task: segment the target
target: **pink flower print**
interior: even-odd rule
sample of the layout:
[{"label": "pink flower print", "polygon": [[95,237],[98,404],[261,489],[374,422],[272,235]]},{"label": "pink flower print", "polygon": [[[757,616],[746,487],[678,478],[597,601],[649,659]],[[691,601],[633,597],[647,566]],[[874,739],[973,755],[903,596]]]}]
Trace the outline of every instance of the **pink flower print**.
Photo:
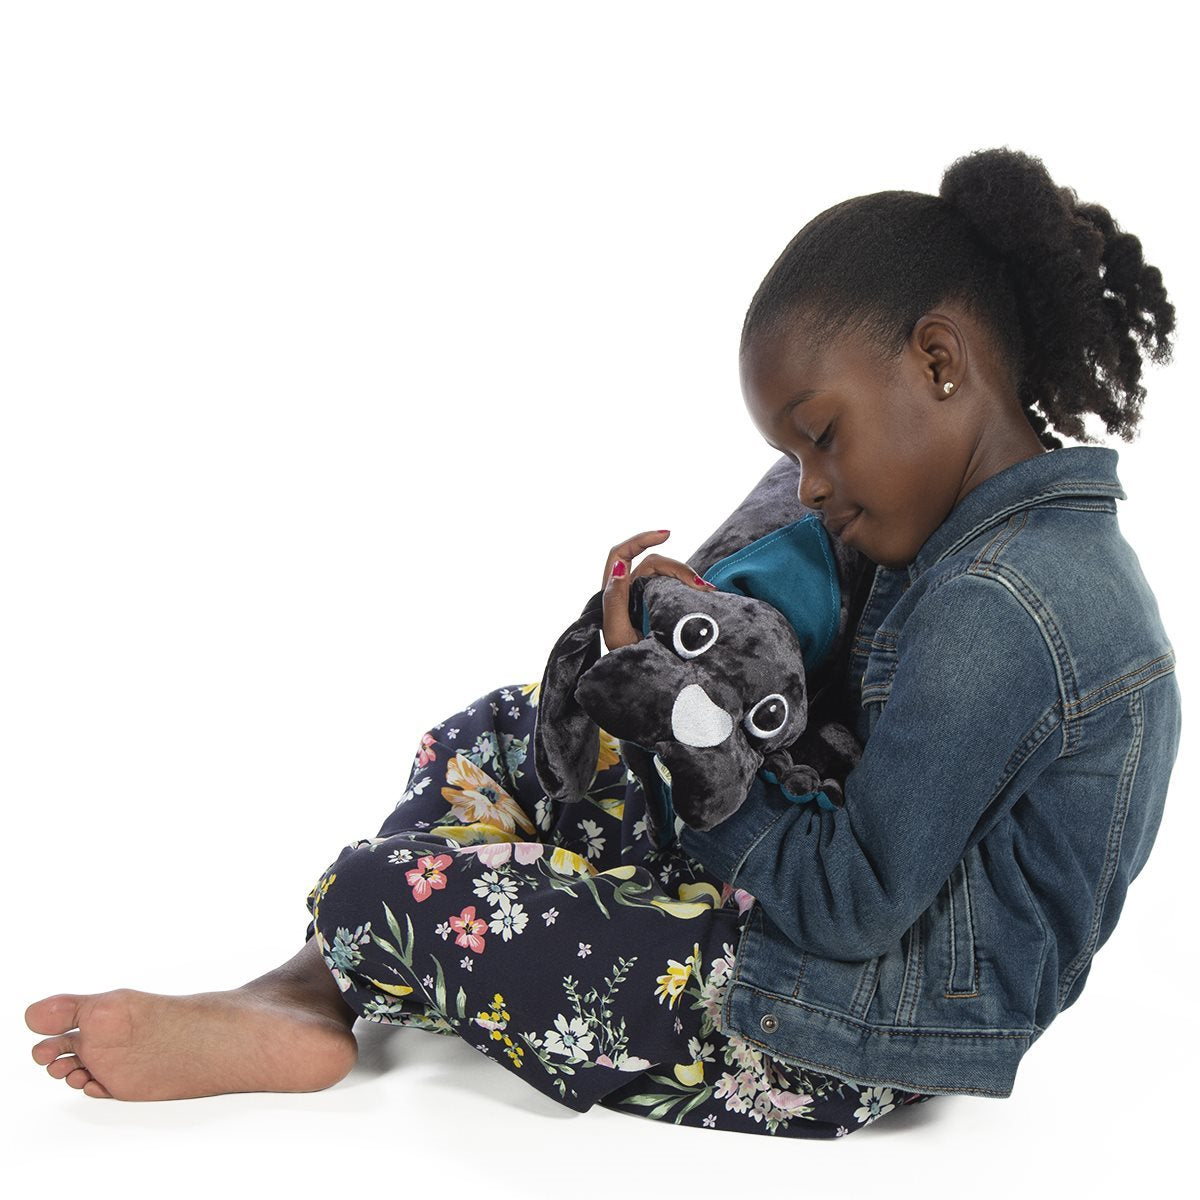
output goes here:
[{"label": "pink flower print", "polygon": [[457,933],[456,942],[459,946],[467,947],[480,954],[484,949],[484,934],[488,928],[488,922],[475,916],[476,910],[474,904],[464,908],[458,916],[449,916],[450,927]]},{"label": "pink flower print", "polygon": [[424,901],[431,895],[433,889],[443,889],[446,885],[446,877],[444,871],[452,862],[451,856],[447,854],[421,856],[416,867],[406,872],[406,880],[412,888],[416,901]]},{"label": "pink flower print", "polygon": [[418,767],[424,767],[429,763],[436,760],[437,756],[432,748],[435,742],[431,733],[427,732],[422,737],[417,756],[417,761]]}]

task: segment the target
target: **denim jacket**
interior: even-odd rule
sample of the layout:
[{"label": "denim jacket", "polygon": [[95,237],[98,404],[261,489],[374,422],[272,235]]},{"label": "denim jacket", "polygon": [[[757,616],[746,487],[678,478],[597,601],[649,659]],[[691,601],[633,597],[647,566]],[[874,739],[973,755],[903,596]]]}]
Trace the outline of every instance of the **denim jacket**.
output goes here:
[{"label": "denim jacket", "polygon": [[1058,1013],[1078,999],[1095,953],[1114,930],[1129,884],[1143,867],[1156,835],[1180,739],[1181,711],[1174,652],[1136,555],[1119,530],[1115,500],[1124,498],[1113,447],[1074,446],[1041,453],[998,472],[967,493],[904,569],[875,568],[850,651],[845,686],[864,755],[845,778],[843,808],[796,801],[759,775],[740,809],[705,833],[678,824],[681,849],[754,898],[721,1009],[720,1026],[766,1052],[849,1080],[922,1092],[1009,1096],[1020,1058]]}]

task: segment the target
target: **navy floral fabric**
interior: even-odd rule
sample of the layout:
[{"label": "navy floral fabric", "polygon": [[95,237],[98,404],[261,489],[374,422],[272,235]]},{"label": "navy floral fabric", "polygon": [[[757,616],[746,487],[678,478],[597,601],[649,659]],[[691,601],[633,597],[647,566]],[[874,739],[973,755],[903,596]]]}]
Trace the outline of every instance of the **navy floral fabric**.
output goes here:
[{"label": "navy floral fabric", "polygon": [[533,771],[532,738],[540,683],[499,687],[433,727],[420,740],[407,788],[375,837],[352,841],[322,874],[308,895],[309,927],[346,1002],[362,1019],[458,1036],[553,1100],[581,1113],[593,1106],[704,1128],[832,1139],[860,1130],[901,1106],[930,1099],[928,1095],[845,1081],[768,1055],[735,1033],[725,1037],[718,1025],[724,987],[733,973],[738,940],[754,897],[711,875],[674,842],[659,850],[652,845],[640,782],[622,763],[617,741],[602,730],[596,776],[585,801],[551,804]]}]

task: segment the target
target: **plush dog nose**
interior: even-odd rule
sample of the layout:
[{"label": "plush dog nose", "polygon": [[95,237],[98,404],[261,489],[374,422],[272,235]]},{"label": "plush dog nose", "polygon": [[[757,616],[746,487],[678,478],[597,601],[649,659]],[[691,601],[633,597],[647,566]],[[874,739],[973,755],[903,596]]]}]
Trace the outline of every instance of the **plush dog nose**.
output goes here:
[{"label": "plush dog nose", "polygon": [[680,691],[674,702],[671,719],[672,732],[675,740],[682,744],[695,747],[709,747],[718,745],[728,738],[733,728],[733,721],[728,712],[713,702],[699,684],[689,684]]}]

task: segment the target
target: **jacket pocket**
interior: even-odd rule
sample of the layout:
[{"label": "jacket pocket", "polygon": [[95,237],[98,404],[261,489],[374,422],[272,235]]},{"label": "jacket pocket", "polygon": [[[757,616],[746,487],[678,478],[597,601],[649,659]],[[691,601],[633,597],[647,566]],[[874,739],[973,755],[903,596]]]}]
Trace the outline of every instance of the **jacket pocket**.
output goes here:
[{"label": "jacket pocket", "polygon": [[944,993],[945,998],[967,998],[979,995],[978,971],[975,936],[975,922],[965,858],[957,864],[945,886],[945,904],[947,939],[947,975]]}]

